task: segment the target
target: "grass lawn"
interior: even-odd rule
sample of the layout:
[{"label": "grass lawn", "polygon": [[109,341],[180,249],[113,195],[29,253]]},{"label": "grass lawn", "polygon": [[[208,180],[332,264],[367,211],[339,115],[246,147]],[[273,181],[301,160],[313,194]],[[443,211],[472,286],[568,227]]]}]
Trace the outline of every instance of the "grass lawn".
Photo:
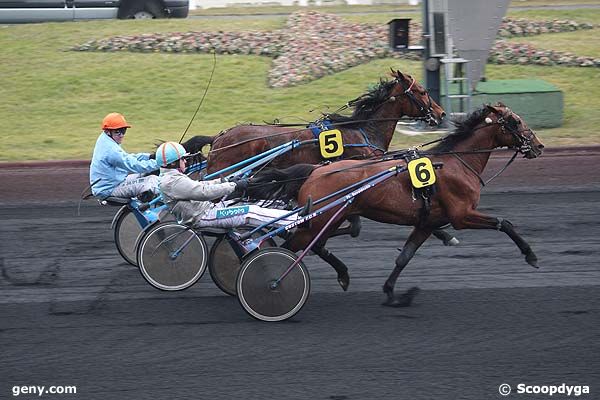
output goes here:
[{"label": "grass lawn", "polygon": [[558,33],[550,35],[541,35],[537,36],[512,38],[508,41],[516,43],[526,43],[534,46],[539,49],[551,49],[564,52],[568,52],[576,54],[580,56],[587,56],[596,58],[600,58],[600,34],[595,30],[589,30],[589,36],[582,40],[582,32],[572,32]]},{"label": "grass lawn", "polygon": [[[133,127],[129,132],[123,147],[130,151],[150,150],[157,139],[178,140],[202,97],[212,66],[212,55],[200,55],[72,52],[67,48],[89,40],[116,35],[197,30],[268,30],[281,27],[286,20],[282,18],[222,18],[144,21],[99,21],[0,26],[1,59],[0,68],[0,118],[6,122],[0,129],[0,161],[28,159],[33,160],[89,158],[104,114],[114,111],[123,112]],[[421,63],[388,59],[375,61],[295,88],[271,89],[265,85],[271,59],[264,57],[219,55],[214,79],[203,105],[188,134],[213,134],[241,122],[257,122],[279,118],[292,122],[317,119],[320,111],[333,110],[365,91],[368,86],[386,74],[391,66],[421,77]],[[600,119],[596,110],[600,109],[600,69],[508,66],[488,65],[487,74],[490,79],[535,77],[556,84],[565,94],[565,123],[563,127],[541,132],[542,138],[550,145],[600,143]],[[593,32],[597,41],[598,30],[565,34],[540,36],[534,39],[569,37],[562,41],[582,42]],[[401,147],[426,141],[425,137],[402,137],[395,138],[394,146]],[[597,10],[585,10],[581,18],[597,18],[600,14]],[[382,16],[374,13],[366,19]]]}]

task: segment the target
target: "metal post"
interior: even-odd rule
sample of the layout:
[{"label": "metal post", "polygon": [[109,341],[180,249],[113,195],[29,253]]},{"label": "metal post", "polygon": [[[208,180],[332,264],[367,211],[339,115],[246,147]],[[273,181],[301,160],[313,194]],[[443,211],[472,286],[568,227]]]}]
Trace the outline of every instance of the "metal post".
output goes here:
[{"label": "metal post", "polygon": [[424,68],[425,84],[429,92],[432,99],[439,104],[441,104],[440,97],[440,67],[439,60],[431,57],[432,52],[431,45],[432,28],[429,21],[429,0],[423,0],[423,20],[424,52]]}]

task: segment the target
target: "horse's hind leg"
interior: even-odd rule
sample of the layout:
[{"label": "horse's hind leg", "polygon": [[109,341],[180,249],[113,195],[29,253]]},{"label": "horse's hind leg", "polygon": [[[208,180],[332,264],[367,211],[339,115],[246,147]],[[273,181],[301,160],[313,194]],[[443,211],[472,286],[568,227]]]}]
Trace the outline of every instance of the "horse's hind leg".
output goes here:
[{"label": "horse's hind leg", "polygon": [[338,282],[344,291],[347,291],[349,284],[349,280],[350,280],[347,267],[343,262],[322,245],[317,244],[312,250],[323,260],[332,266],[336,271],[338,276],[337,277]]},{"label": "horse's hind leg", "polygon": [[443,242],[445,246],[454,246],[459,244],[460,243],[458,239],[442,229],[437,229],[432,231],[432,233],[435,237]]},{"label": "horse's hind leg", "polygon": [[517,233],[512,225],[509,221],[485,215],[476,211],[472,211],[460,221],[453,224],[456,229],[493,229],[501,231],[507,234],[519,248],[521,252],[525,257],[526,262],[537,269],[537,257],[527,242]]},{"label": "horse's hind leg", "polygon": [[329,237],[334,237],[344,235],[349,235],[352,237],[358,237],[360,233],[361,229],[361,221],[359,215],[352,215],[345,218],[349,222],[349,226],[341,228],[339,228],[332,233]]},{"label": "horse's hind leg", "polygon": [[394,286],[400,274],[404,268],[412,258],[418,249],[427,239],[431,234],[433,230],[426,228],[419,228],[415,227],[406,242],[400,254],[397,258],[395,267],[383,286],[383,291],[387,296],[387,300],[382,304],[386,306],[398,307],[409,306],[418,291],[418,288],[412,288],[407,292],[400,296],[394,296]]},{"label": "horse's hind leg", "polygon": [[[337,281],[345,292],[348,288],[350,279],[346,265],[338,258],[330,252],[324,246],[327,239],[319,240],[312,249],[313,252],[334,268],[337,273]],[[307,229],[298,229],[292,236],[288,238],[282,246],[294,252],[305,249],[314,237],[314,233]]]}]

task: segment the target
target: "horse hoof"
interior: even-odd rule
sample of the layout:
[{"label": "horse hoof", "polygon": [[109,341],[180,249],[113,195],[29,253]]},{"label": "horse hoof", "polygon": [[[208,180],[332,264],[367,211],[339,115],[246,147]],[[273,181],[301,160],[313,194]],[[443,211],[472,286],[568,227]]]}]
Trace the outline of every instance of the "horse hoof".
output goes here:
[{"label": "horse hoof", "polygon": [[459,244],[461,242],[455,237],[453,237],[449,240],[444,242],[444,245],[447,246],[455,246]]},{"label": "horse hoof", "polygon": [[388,299],[381,305],[394,308],[399,308],[408,307],[412,304],[412,299],[408,299],[403,295],[396,298],[390,299]]},{"label": "horse hoof", "polygon": [[385,293],[388,295],[387,299],[382,305],[395,308],[408,307],[412,305],[412,302],[416,296],[421,290],[417,287],[413,287],[403,294],[399,296],[390,296],[390,293]]},{"label": "horse hoof", "polygon": [[337,280],[338,280],[339,285],[341,286],[344,291],[347,291],[349,286],[349,275],[345,274],[343,275],[339,275]]},{"label": "horse hoof", "polygon": [[537,259],[536,255],[532,252],[528,254],[527,254],[525,258],[526,262],[530,265],[535,268],[539,268],[537,264],[538,259]]}]

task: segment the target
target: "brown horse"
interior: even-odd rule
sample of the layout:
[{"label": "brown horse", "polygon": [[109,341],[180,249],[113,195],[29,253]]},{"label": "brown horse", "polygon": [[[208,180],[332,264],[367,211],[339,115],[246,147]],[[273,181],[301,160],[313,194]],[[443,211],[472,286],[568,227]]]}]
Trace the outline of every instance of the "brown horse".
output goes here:
[{"label": "brown horse", "polygon": [[[342,132],[345,148],[342,158],[364,158],[383,153],[388,150],[398,120],[404,116],[425,120],[432,125],[438,125],[445,116],[443,109],[431,98],[426,90],[411,76],[392,70],[393,81],[381,81],[376,88],[348,103],[354,110],[350,117],[333,114],[324,116],[334,127]],[[284,143],[297,139],[301,141],[314,139],[313,132],[307,127],[298,128],[273,125],[239,125],[220,134],[214,138],[208,158],[208,173],[212,173],[263,152]],[[324,161],[320,153],[318,144],[315,143],[298,148],[275,159],[270,166],[277,168],[284,168],[300,163],[318,164]]]},{"label": "brown horse", "polygon": [[[397,70],[392,70],[392,81],[381,81],[377,87],[347,104],[355,109],[350,117],[335,114],[325,115],[323,119],[342,132],[345,148],[341,158],[346,159],[366,158],[387,152],[399,119],[404,116],[422,120],[434,126],[442,122],[446,112],[429,96],[427,91],[412,77]],[[226,131],[214,138],[208,158],[207,172],[212,173],[249,158],[279,145],[295,139],[303,141],[315,138],[311,129],[306,127],[299,128],[271,125],[240,125]],[[324,161],[322,157],[317,143],[313,143],[283,154],[271,162],[270,167],[284,168],[301,163],[318,164]],[[358,236],[360,229],[360,222],[358,218],[350,217],[351,226],[337,231],[335,235],[348,234]],[[442,230],[436,230],[433,234],[447,245],[457,244],[458,240]],[[345,291],[348,285],[342,285]]]},{"label": "brown horse", "polygon": [[[347,104],[354,109],[352,115],[348,117],[337,114],[324,115],[324,120],[343,133],[344,152],[340,159],[366,158],[387,152],[398,121],[403,116],[424,120],[433,126],[439,124],[445,116],[443,109],[431,98],[426,90],[412,76],[392,70],[392,81],[381,81],[377,87]],[[207,162],[207,173],[213,173],[287,142],[296,139],[304,142],[315,138],[311,129],[306,127],[299,128],[271,125],[239,125],[218,135],[213,139]],[[313,143],[299,147],[276,158],[270,163],[271,167],[284,168],[301,163],[317,164],[324,161],[321,155],[318,144]],[[318,256],[335,266],[341,287],[346,291],[350,282],[345,265],[324,247],[320,247],[313,249]],[[349,234],[354,237],[358,236],[360,229],[360,220],[358,216],[349,216],[350,225],[336,231],[335,235]],[[458,239],[440,229],[433,232],[434,236],[443,241],[445,245],[457,245]],[[206,143],[203,139],[197,143]]]},{"label": "brown horse", "polygon": [[[397,259],[395,267],[382,289],[387,296],[386,306],[409,306],[412,295],[394,297],[394,287],[399,275],[418,249],[436,228],[450,223],[456,229],[492,229],[504,232],[515,242],[529,264],[536,267],[537,259],[530,247],[516,232],[509,221],[479,213],[476,209],[480,199],[480,189],[481,175],[488,161],[492,148],[507,147],[518,150],[528,158],[534,158],[540,155],[544,146],[518,115],[502,104],[493,106],[486,106],[472,113],[463,122],[457,122],[455,132],[445,137],[438,145],[427,152],[432,161],[443,163],[443,167],[437,171],[436,189],[427,212],[423,212],[424,200],[413,201],[413,190],[408,173],[401,173],[358,195],[354,200],[327,229],[318,245],[323,246],[329,234],[334,231],[342,220],[350,215],[360,215],[376,221],[414,227]],[[392,160],[379,163],[349,160],[320,167],[309,165],[298,165],[287,170],[266,171],[254,180],[252,190],[262,191],[261,197],[265,197],[282,186],[276,183],[270,186],[265,182],[272,182],[273,172],[287,180],[287,194],[295,197],[301,205],[310,197],[318,199],[377,173],[406,163],[400,160]],[[306,247],[339,208],[338,206],[311,220],[309,228],[299,228],[284,245],[293,251],[297,251]],[[292,180],[304,178],[305,182],[297,185],[291,184]],[[339,260],[331,258],[330,263],[334,266]]]}]

